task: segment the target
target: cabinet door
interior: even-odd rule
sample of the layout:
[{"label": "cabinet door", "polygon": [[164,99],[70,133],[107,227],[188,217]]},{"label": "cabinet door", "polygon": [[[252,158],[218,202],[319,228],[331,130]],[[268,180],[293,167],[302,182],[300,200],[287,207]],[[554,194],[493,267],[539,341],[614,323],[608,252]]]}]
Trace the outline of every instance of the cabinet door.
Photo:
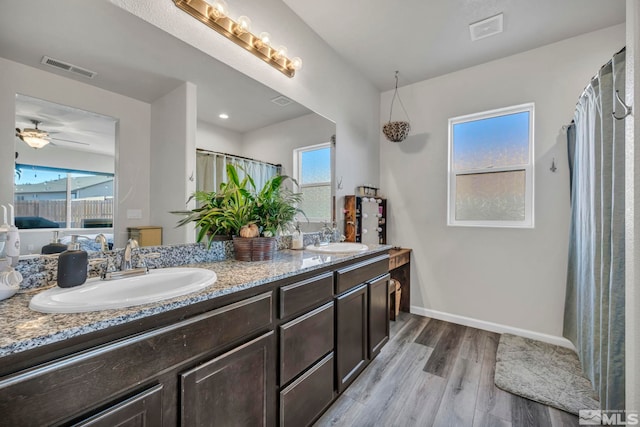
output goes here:
[{"label": "cabinet door", "polygon": [[389,297],[388,286],[390,275],[388,274],[369,283],[368,312],[368,355],[369,359],[373,359],[388,340],[389,338]]},{"label": "cabinet door", "polygon": [[157,385],[142,393],[136,395],[112,407],[107,409],[84,421],[73,425],[80,427],[154,427],[162,425],[162,385]]},{"label": "cabinet door", "polygon": [[181,375],[181,402],[182,426],[271,426],[275,424],[275,415],[276,395],[275,384],[274,333],[270,332],[262,336],[232,350]]},{"label": "cabinet door", "polygon": [[336,324],[336,332],[337,336],[336,349],[338,388],[338,392],[342,393],[347,387],[364,368],[367,361],[367,294],[368,284],[362,284],[351,291],[337,298],[336,309],[337,313]]}]

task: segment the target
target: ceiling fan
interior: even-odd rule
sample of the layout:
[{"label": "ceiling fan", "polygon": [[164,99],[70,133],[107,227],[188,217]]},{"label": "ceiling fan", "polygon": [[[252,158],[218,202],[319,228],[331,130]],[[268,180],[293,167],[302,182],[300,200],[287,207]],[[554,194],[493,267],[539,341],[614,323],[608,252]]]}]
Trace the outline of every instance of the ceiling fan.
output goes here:
[{"label": "ceiling fan", "polygon": [[24,142],[31,147],[37,149],[41,148],[49,144],[56,145],[53,141],[60,141],[85,145],[89,145],[88,143],[63,139],[59,138],[54,138],[50,136],[50,132],[44,130],[38,129],[38,125],[42,122],[37,120],[31,120],[35,128],[24,128],[21,130],[16,127],[16,136],[20,138]]}]

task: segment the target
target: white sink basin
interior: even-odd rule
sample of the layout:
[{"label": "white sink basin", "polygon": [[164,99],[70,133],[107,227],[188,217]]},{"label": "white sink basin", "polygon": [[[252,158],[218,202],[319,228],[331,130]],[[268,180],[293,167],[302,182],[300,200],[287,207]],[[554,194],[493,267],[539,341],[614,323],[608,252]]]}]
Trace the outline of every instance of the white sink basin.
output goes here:
[{"label": "white sink basin", "polygon": [[88,280],[85,284],[71,288],[61,288],[57,287],[46,290],[34,296],[28,306],[33,310],[46,313],[71,313],[86,312],[129,307],[160,301],[198,291],[213,284],[217,279],[216,273],[210,270],[198,268],[163,268],[165,269],[150,270],[148,274],[104,281],[97,278]]},{"label": "white sink basin", "polygon": [[326,254],[343,254],[356,253],[368,250],[368,246],[360,243],[342,242],[337,242],[319,246],[311,245],[307,246],[305,249],[309,251]]}]

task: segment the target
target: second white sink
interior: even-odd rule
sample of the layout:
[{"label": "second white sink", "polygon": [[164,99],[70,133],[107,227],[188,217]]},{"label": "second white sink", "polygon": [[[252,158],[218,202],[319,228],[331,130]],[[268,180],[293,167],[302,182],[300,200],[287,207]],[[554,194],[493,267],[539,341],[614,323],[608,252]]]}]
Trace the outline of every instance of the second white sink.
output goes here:
[{"label": "second white sink", "polygon": [[107,281],[96,279],[90,279],[85,284],[71,288],[61,288],[57,287],[43,291],[33,297],[28,306],[33,310],[46,313],[71,313],[86,312],[129,307],[165,300],[200,290],[215,283],[217,276],[214,271],[200,268],[166,268],[151,270],[148,274]]},{"label": "second white sink", "polygon": [[368,246],[360,243],[344,242],[335,242],[333,243],[329,243],[325,245],[316,246],[314,245],[310,245],[305,248],[306,250],[315,252],[319,253],[330,254],[343,254],[356,253],[368,250]]}]

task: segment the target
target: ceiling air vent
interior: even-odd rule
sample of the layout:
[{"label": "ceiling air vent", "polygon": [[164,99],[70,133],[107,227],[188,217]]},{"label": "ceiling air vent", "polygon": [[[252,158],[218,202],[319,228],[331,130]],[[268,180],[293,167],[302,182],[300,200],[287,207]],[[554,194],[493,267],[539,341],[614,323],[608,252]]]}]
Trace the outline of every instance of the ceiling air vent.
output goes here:
[{"label": "ceiling air vent", "polygon": [[501,13],[496,15],[471,24],[469,26],[471,40],[475,41],[498,34],[503,32],[503,13]]},{"label": "ceiling air vent", "polygon": [[282,107],[286,106],[292,103],[293,101],[290,99],[284,96],[281,95],[277,97],[270,100],[272,102]]},{"label": "ceiling air vent", "polygon": [[43,56],[41,63],[55,68],[82,76],[88,78],[94,78],[98,73],[63,61],[46,56]]}]

